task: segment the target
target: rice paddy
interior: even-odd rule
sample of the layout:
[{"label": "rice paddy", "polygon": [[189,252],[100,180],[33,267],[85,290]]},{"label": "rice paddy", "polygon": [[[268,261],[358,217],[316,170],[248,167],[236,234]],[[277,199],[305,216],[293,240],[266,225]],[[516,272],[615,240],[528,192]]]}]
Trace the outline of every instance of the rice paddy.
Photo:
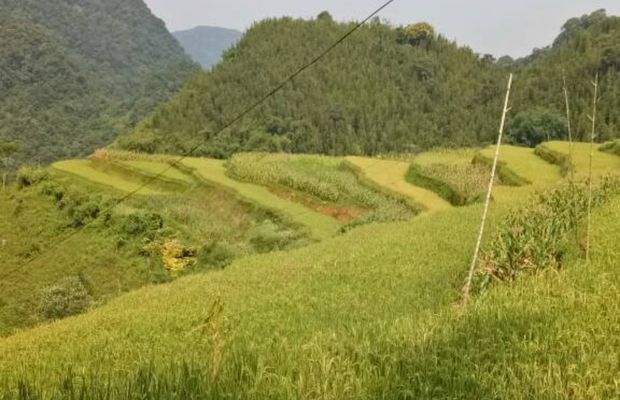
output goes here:
[{"label": "rice paddy", "polygon": [[[581,241],[562,242],[562,269],[550,268],[522,276],[510,284],[497,284],[481,294],[466,308],[455,307],[470,260],[482,209],[479,204],[456,208],[432,191],[416,187],[405,180],[411,162],[347,157],[364,185],[424,207],[424,216],[405,221],[364,225],[340,235],[341,223],[297,201],[288,200],[272,188],[273,178],[254,184],[231,178],[223,161],[194,158],[185,160],[178,171],[195,184],[216,187],[259,208],[272,210],[307,228],[318,241],[299,248],[238,258],[226,269],[181,277],[168,284],[144,287],[111,300],[85,314],[47,324],[0,339],[0,395],[15,399],[10,393],[27,393],[18,398],[68,398],[74,392],[89,398],[111,397],[288,399],[443,398],[561,399],[618,398],[620,394],[617,379],[620,326],[618,257],[620,199],[615,197],[594,211],[591,263],[583,261]],[[565,181],[559,167],[538,158],[532,149],[502,147],[502,166],[532,183],[519,187],[497,185],[484,246],[489,245],[514,209],[540,191]],[[419,155],[412,160],[422,165],[470,165],[478,150]],[[299,160],[290,169],[307,177],[320,176],[318,162],[330,171],[338,165],[334,159]],[[597,152],[596,174],[620,173],[620,157]],[[97,174],[92,183],[110,185],[85,163],[74,163],[87,169],[75,175],[86,180],[92,170]],[[582,153],[575,162],[579,176],[587,172]],[[130,167],[153,172],[159,165],[131,163]],[[342,205],[351,206],[352,197],[340,187]],[[163,209],[166,197],[158,193],[150,197]],[[562,151],[563,144],[550,143],[553,150]],[[185,220],[204,218],[194,213]],[[65,254],[61,261],[69,261],[72,254]],[[293,190],[304,192],[302,185]]]}]

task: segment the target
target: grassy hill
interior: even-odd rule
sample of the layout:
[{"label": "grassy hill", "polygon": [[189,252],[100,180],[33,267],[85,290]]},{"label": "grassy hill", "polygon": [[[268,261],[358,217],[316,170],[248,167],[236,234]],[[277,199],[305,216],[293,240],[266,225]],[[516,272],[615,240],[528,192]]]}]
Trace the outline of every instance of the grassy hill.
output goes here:
[{"label": "grassy hill", "polygon": [[[153,398],[404,398],[616,398],[617,351],[620,328],[617,287],[620,277],[613,265],[618,256],[616,220],[620,217],[620,199],[616,196],[595,210],[592,261],[586,265],[581,256],[582,238],[568,240],[560,269],[550,268],[523,275],[510,284],[498,282],[474,298],[468,307],[455,305],[469,263],[482,206],[452,207],[404,222],[365,225],[337,237],[294,250],[241,258],[223,271],[187,276],[165,285],[145,287],[115,299],[90,312],[0,339],[0,386],[7,393],[19,390],[31,396],[67,397],[73,392],[92,398],[106,394],[116,397],[141,395]],[[485,246],[485,255],[512,217],[523,210],[524,198],[563,179],[558,168],[548,163],[548,174],[534,174],[536,154],[506,147],[505,167],[528,176],[533,184],[503,188],[508,195],[493,204]],[[451,158],[461,165],[475,150],[456,153],[437,152],[418,156],[425,163],[448,163]],[[526,212],[537,212],[541,196],[534,196],[535,207]],[[600,163],[616,161],[601,157]],[[620,172],[610,164],[609,171]]]},{"label": "grassy hill", "polygon": [[111,142],[119,133],[132,127],[152,111],[160,103],[175,93],[188,78],[200,68],[191,60],[166,29],[162,21],[153,16],[141,0],[99,2],[92,0],[76,2],[60,1],[6,0],[1,3],[0,30],[0,88],[3,94],[0,100],[0,143],[16,142],[19,151],[12,155],[14,167],[22,163],[47,164],[55,160],[87,155],[95,149]]},{"label": "grassy hill", "polygon": [[209,69],[220,62],[224,52],[234,45],[241,37],[242,33],[236,30],[217,27],[204,26],[200,26],[187,30],[173,32],[173,36],[178,40],[188,54],[205,69]]}]

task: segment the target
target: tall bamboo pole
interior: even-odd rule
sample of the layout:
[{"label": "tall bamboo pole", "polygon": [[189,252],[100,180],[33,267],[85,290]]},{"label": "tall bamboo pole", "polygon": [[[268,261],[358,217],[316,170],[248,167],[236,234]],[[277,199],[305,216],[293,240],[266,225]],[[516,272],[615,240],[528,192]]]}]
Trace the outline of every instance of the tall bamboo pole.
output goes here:
[{"label": "tall bamboo pole", "polygon": [[513,78],[512,72],[509,77],[499,131],[492,168],[490,181],[489,182],[480,228],[473,257],[466,282],[462,294],[462,298],[463,304],[467,304],[469,300],[472,281],[474,276],[482,240],[484,233],[494,184],[502,141],[506,118],[509,108],[510,95]]},{"label": "tall bamboo pole", "polygon": [[571,116],[568,90],[566,82],[566,77],[564,74],[563,79],[563,88],[565,100],[567,121],[567,126],[569,142],[569,150],[570,172],[570,180],[573,181],[574,179],[574,174],[573,151],[573,141],[571,121]]},{"label": "tall bamboo pole", "polygon": [[594,146],[596,134],[596,116],[598,100],[599,76],[597,72],[594,83],[592,83],[594,87],[593,110],[592,114],[590,118],[592,124],[590,145],[589,166],[589,174],[588,181],[589,187],[588,204],[587,227],[586,250],[586,261],[590,262],[591,231],[592,227],[592,203],[593,181],[593,170]]}]

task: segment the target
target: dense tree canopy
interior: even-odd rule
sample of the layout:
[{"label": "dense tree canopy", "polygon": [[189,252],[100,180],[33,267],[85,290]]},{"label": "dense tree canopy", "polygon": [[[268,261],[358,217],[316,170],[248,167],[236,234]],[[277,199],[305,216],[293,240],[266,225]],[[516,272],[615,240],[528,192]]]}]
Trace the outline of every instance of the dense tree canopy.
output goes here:
[{"label": "dense tree canopy", "polygon": [[423,47],[401,39],[404,31],[376,20],[362,28],[336,49],[233,128],[218,135],[213,134],[228,121],[334,42],[353,26],[323,18],[311,21],[283,18],[266,20],[252,27],[237,46],[226,53],[223,63],[191,80],[180,94],[163,106],[130,135],[119,140],[119,146],[135,150],[180,153],[200,142],[207,142],[198,153],[205,155],[223,157],[256,144],[262,148],[280,148],[288,151],[333,154],[373,154],[390,151],[404,151],[448,144],[467,146],[487,142],[494,135],[501,106],[504,71],[482,60],[470,50],[431,33]]},{"label": "dense tree canopy", "polygon": [[197,68],[185,54],[161,21],[155,18],[141,0],[83,0],[77,1],[55,0],[0,0],[0,138],[0,142],[15,141],[20,145],[15,157],[19,162],[44,163],[61,158],[83,155],[113,140],[120,131],[135,124],[153,110],[156,105],[170,97]]},{"label": "dense tree canopy", "polygon": [[[364,27],[331,53],[241,122],[218,135],[213,134],[250,104],[267,93],[287,76],[328,46],[352,26],[323,17],[311,21],[286,18],[265,20],[252,27],[237,46],[227,53],[223,62],[211,72],[202,73],[191,80],[180,94],[164,105],[133,132],[117,141],[119,146],[136,150],[179,153],[203,142],[197,154],[225,157],[239,150],[266,149],[333,154],[370,154],[410,151],[436,146],[469,146],[490,143],[496,134],[507,74],[510,70],[516,73],[509,127],[535,115],[550,116],[559,124],[565,114],[562,81],[566,75],[577,139],[584,139],[592,100],[591,78],[600,70],[602,91],[599,134],[601,140],[617,137],[620,125],[620,20],[599,11],[567,24],[553,46],[536,51],[529,57],[519,60],[503,57],[496,62],[492,56],[481,56],[436,34],[432,26],[422,23],[396,28],[376,20]],[[558,127],[550,136],[565,135]],[[531,133],[546,138],[548,131]]]},{"label": "dense tree canopy", "polygon": [[529,110],[546,110],[559,115],[565,115],[565,102],[563,94],[563,77],[566,77],[572,115],[571,120],[576,140],[588,141],[591,123],[587,116],[592,113],[593,89],[592,82],[597,72],[600,74],[600,86],[599,117],[597,121],[597,137],[599,141],[605,141],[620,136],[620,58],[620,17],[606,16],[602,9],[589,15],[569,20],[552,46],[535,52],[533,56],[517,62],[520,66],[515,84],[513,115]]},{"label": "dense tree canopy", "polygon": [[513,144],[531,147],[535,147],[541,143],[546,141],[557,140],[564,140],[567,136],[567,126],[566,119],[559,115],[543,110],[536,110],[532,111],[526,111],[518,113],[511,122],[507,133],[508,141]]}]

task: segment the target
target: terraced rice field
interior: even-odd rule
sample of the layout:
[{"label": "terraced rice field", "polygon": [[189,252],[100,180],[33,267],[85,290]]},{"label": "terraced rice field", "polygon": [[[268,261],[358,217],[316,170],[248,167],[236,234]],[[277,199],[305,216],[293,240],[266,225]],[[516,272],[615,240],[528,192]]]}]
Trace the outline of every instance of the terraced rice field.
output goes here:
[{"label": "terraced rice field", "polygon": [[113,188],[123,192],[132,192],[139,188],[138,194],[145,195],[160,195],[165,193],[151,185],[140,188],[143,185],[140,181],[121,176],[118,174],[108,174],[96,168],[91,160],[69,160],[58,162],[53,164],[54,169],[74,175],[92,182]]},{"label": "terraced rice field", "polygon": [[[593,175],[600,176],[611,174],[617,174],[620,169],[620,157],[615,155],[599,151],[598,150],[599,145],[595,145],[592,162]],[[573,161],[575,168],[576,178],[586,178],[588,174],[590,158],[590,143],[573,143]],[[543,145],[553,151],[569,156],[569,144],[566,142],[555,142],[547,142]]]},{"label": "terraced rice field", "polygon": [[233,180],[226,175],[226,169],[223,161],[201,158],[189,158],[183,161],[183,165],[193,170],[197,177],[207,182],[232,191],[262,207],[282,213],[294,222],[308,229],[312,238],[316,240],[321,240],[329,238],[337,234],[340,229],[340,224],[334,219],[309,209],[298,203],[284,199],[276,195],[263,186]]},{"label": "terraced rice field", "polygon": [[451,209],[452,205],[435,193],[429,190],[412,185],[406,181],[405,177],[410,166],[409,162],[389,160],[384,160],[360,157],[348,157],[345,159],[358,167],[367,178],[376,184],[394,192],[412,199],[416,203],[420,205],[426,212],[432,213]]}]

